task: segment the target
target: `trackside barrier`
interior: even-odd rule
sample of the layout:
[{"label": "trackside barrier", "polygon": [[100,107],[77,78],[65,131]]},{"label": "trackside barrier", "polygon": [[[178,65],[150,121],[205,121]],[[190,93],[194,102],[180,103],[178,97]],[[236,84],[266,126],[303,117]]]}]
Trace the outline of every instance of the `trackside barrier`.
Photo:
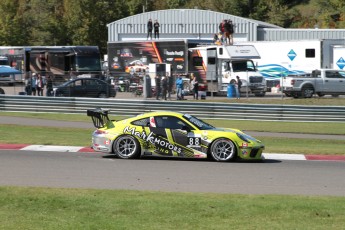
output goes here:
[{"label": "trackside barrier", "polygon": [[45,97],[14,95],[0,95],[0,111],[33,112],[64,113],[86,114],[87,109],[91,109],[99,107],[111,110],[111,115],[131,116],[151,111],[162,111],[166,110],[187,113],[206,119],[221,119],[244,120],[279,121],[314,122],[345,122],[345,106],[310,106],[288,105],[248,104],[235,103],[205,102],[183,101],[161,101],[140,99],[136,100],[85,98],[57,97]]}]

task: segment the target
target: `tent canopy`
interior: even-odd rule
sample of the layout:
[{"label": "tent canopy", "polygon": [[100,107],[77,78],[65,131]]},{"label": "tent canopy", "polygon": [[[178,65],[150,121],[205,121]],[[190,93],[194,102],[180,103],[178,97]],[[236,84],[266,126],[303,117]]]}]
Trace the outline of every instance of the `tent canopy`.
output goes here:
[{"label": "tent canopy", "polygon": [[10,67],[11,66],[0,66],[0,75],[4,75],[15,74],[21,74],[21,71],[18,70]]}]

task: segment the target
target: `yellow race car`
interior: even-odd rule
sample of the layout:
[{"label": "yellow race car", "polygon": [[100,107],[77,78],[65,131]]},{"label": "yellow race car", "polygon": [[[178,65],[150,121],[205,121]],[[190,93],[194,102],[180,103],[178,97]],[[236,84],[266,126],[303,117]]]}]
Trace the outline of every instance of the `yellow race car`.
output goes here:
[{"label": "yellow race car", "polygon": [[92,147],[95,151],[114,154],[120,158],[125,159],[135,158],[145,156],[169,157],[192,158],[204,158],[211,157],[216,161],[225,162],[237,159],[254,160],[260,160],[264,146],[262,142],[236,129],[224,128],[216,128],[209,124],[191,115],[168,111],[150,112],[126,119],[117,121],[110,120],[108,114],[110,110],[98,109],[87,110],[87,115],[91,117],[96,128],[92,135]]}]

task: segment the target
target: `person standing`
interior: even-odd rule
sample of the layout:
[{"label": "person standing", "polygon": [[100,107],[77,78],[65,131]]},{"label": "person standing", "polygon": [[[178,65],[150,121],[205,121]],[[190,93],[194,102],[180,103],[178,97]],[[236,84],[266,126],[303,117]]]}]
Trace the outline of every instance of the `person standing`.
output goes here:
[{"label": "person standing", "polygon": [[170,73],[168,76],[167,74],[168,88],[168,99],[171,100],[171,96],[173,88],[173,82],[174,84],[173,79],[173,77]]},{"label": "person standing", "polygon": [[155,85],[156,93],[156,100],[160,100],[159,99],[161,88],[161,78],[158,74],[155,78],[155,82],[156,86]]},{"label": "person standing", "polygon": [[180,75],[179,75],[176,81],[177,98],[177,100],[182,100],[183,98],[183,81]]},{"label": "person standing", "polygon": [[149,36],[152,41],[152,34],[153,24],[151,19],[150,18],[147,24],[147,31],[148,29],[147,39],[149,39]]},{"label": "person standing", "polygon": [[236,98],[239,99],[240,99],[240,94],[241,90],[242,82],[239,77],[240,76],[236,76],[237,81],[236,82]]},{"label": "person standing", "polygon": [[39,96],[43,96],[43,90],[44,86],[43,81],[41,74],[38,74],[38,76],[36,80],[36,85],[37,95]]},{"label": "person standing", "polygon": [[225,34],[226,44],[233,45],[233,36],[234,30],[233,25],[231,20],[227,20],[224,28]]},{"label": "person standing", "polygon": [[31,87],[32,95],[34,95],[35,97],[36,93],[37,85],[36,87],[37,82],[37,78],[36,73],[34,73],[32,74],[31,83]]},{"label": "person standing", "polygon": [[167,77],[163,76],[162,79],[162,99],[167,100],[167,94],[168,82]]},{"label": "person standing", "polygon": [[156,18],[154,25],[153,24],[154,28],[154,36],[155,40],[156,38],[159,39],[159,30],[160,24],[159,24],[157,19]]},{"label": "person standing", "polygon": [[32,93],[32,76],[29,76],[26,80],[25,85],[26,85],[25,89],[26,95],[31,95]]},{"label": "person standing", "polygon": [[192,82],[191,82],[193,93],[193,98],[197,100],[198,100],[198,91],[199,85],[197,80],[193,73],[192,72],[191,78],[192,76]]},{"label": "person standing", "polygon": [[50,76],[48,76],[46,87],[46,96],[53,96],[53,84],[52,77]]},{"label": "person standing", "polygon": [[226,21],[225,19],[223,20],[222,21],[219,25],[219,29],[221,36],[220,42],[223,44],[224,40],[225,32],[225,27]]}]

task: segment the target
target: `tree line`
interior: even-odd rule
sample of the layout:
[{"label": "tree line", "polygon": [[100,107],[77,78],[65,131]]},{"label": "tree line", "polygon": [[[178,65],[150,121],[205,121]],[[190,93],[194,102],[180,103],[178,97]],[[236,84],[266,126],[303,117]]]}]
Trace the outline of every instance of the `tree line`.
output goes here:
[{"label": "tree line", "polygon": [[339,0],[216,0],[163,0],[159,1],[147,0],[0,0],[0,46],[66,45],[95,45],[99,47],[102,53],[106,53],[106,47],[108,36],[107,24],[126,17],[145,12],[159,10],[186,8],[211,10],[266,22],[286,28],[345,28],[345,0]]}]

